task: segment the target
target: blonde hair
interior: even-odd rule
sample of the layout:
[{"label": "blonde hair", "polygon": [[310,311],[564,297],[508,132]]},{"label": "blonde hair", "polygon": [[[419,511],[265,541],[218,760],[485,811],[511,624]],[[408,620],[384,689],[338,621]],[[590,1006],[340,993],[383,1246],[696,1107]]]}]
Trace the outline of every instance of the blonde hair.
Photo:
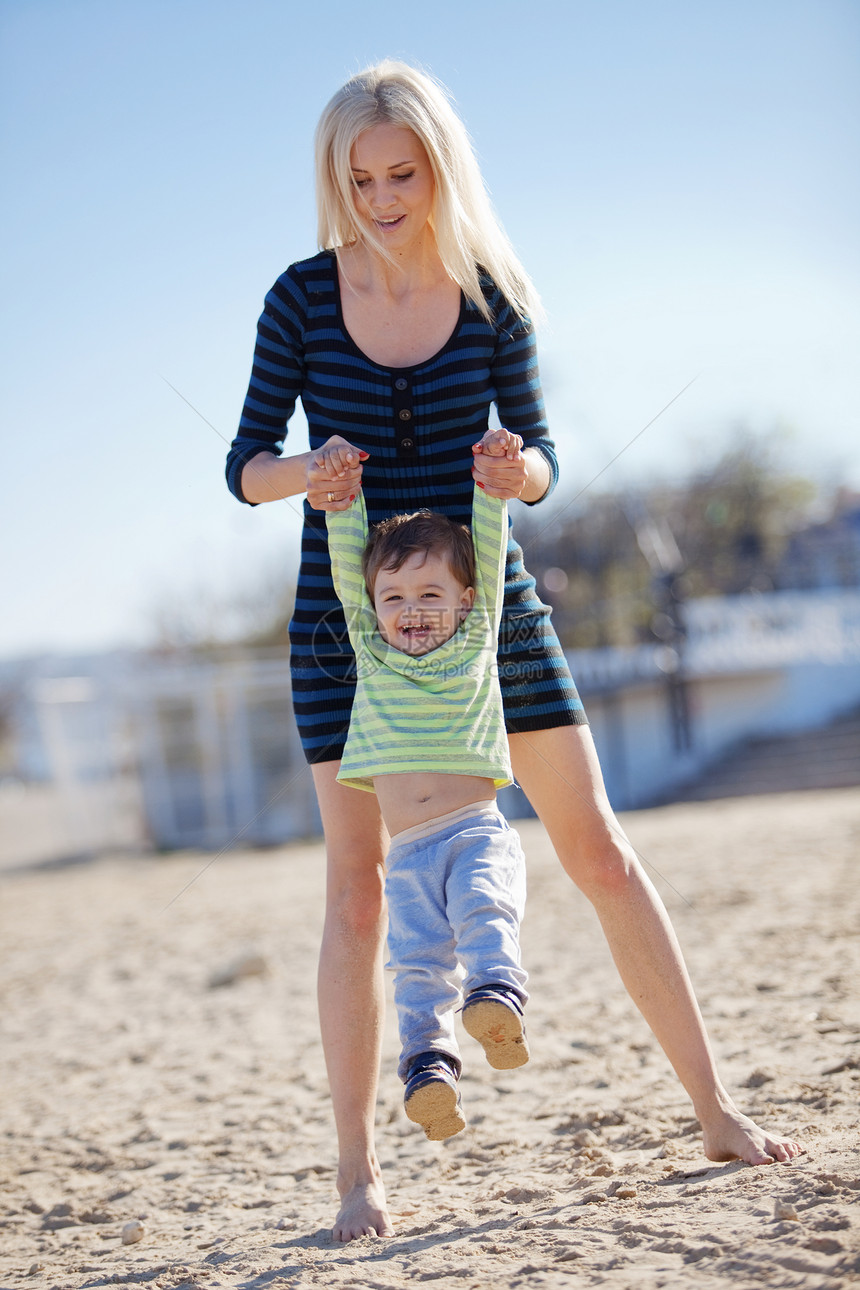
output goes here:
[{"label": "blonde hair", "polygon": [[431,222],[439,254],[447,272],[484,316],[492,321],[491,311],[481,289],[479,269],[487,273],[520,318],[541,316],[538,294],[517,257],[494,212],[466,129],[451,105],[443,86],[428,75],[402,62],[386,60],[352,77],[332,98],[321,115],[315,135],[315,157],[319,247],[330,250],[363,239],[385,258],[391,258],[378,236],[359,220],[354,203],[355,188],[350,165],[351,150],[360,133],[380,123],[391,124],[412,130],[426,149],[436,183]]}]

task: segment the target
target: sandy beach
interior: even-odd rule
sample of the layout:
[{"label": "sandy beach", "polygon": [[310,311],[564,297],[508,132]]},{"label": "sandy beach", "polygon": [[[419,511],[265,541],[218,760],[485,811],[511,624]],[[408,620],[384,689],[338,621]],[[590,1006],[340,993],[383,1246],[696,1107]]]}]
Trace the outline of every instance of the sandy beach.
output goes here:
[{"label": "sandy beach", "polygon": [[522,938],[532,997],[527,1013],[532,1059],[521,1071],[493,1072],[476,1043],[463,1035],[465,1133],[433,1145],[403,1115],[394,1018],[388,1011],[378,1112],[380,1157],[397,1227],[393,1239],[333,1244],[335,1148],[315,1004],[316,955],[322,918],[324,853],[317,842],[268,851],[111,858],[56,869],[12,868],[2,874],[3,1221],[0,1233],[0,1286],[67,1290],[120,1284],[170,1288],[368,1287],[387,1290],[426,1281],[479,1290],[509,1287],[811,1287],[828,1290],[860,1283],[860,1001],[860,789],[665,807],[624,816],[624,825],[650,869],[679,933],[726,1081],[744,1110],[808,1148],[791,1166],[710,1165],[684,1093],[621,986],[591,909],[564,877],[537,822],[519,824],[529,864],[529,903]]}]

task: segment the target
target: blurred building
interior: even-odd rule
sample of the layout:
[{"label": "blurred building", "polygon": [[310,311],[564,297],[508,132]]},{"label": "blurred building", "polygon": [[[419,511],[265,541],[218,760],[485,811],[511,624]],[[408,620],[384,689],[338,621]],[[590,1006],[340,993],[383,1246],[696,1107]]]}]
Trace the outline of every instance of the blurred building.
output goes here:
[{"label": "blurred building", "polygon": [[[282,656],[241,655],[221,658],[168,657],[126,653],[64,659],[38,659],[14,669],[16,764],[0,783],[0,863],[7,865],[87,855],[106,850],[203,848],[208,850],[241,845],[269,845],[318,833],[320,825],[310,773],[306,766],[292,715],[288,665]],[[10,668],[0,672],[0,687],[10,688]]]},{"label": "blurred building", "polygon": [[810,525],[791,535],[779,567],[775,581],[780,589],[828,589],[860,587],[860,495],[843,490],[837,497],[833,513],[826,521]]},{"label": "blurred building", "polygon": [[[818,730],[860,708],[860,591],[783,592],[689,601],[682,608],[684,631],[671,645],[644,645],[632,648],[574,652],[568,656],[587,708],[611,800],[618,809],[641,807],[690,794],[728,756],[736,756],[748,740],[768,738],[780,742]],[[855,733],[852,743],[816,778],[809,775],[806,786],[860,784],[860,740]],[[749,784],[750,791],[795,787],[797,778],[774,776],[767,783]],[[678,739],[678,689],[684,693],[685,737]]]},{"label": "blurred building", "polygon": [[[9,866],[131,848],[170,849],[272,845],[320,833],[311,776],[303,757],[291,709],[288,662],[281,653],[162,658],[128,653],[85,658],[32,660],[0,669],[0,689],[14,710],[14,767],[7,751],[0,786],[0,863]],[[860,591],[843,589],[759,594],[684,602],[680,627],[663,641],[629,647],[573,651],[569,661],[588,710],[611,800],[618,809],[646,806],[684,793],[745,740],[767,737],[779,741],[814,731],[860,706]],[[860,783],[860,738],[856,744],[827,782]],[[511,817],[530,813],[523,795],[514,788],[502,791],[501,806]]]}]

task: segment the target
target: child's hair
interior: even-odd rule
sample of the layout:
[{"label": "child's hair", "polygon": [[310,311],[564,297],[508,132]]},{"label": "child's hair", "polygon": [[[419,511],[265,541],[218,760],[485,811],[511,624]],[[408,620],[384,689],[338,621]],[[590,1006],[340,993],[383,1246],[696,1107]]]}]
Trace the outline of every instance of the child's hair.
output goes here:
[{"label": "child's hair", "polygon": [[456,523],[443,515],[426,510],[422,510],[411,514],[400,514],[384,520],[372,529],[362,557],[362,571],[369,596],[373,600],[375,583],[381,569],[397,571],[414,553],[436,554],[446,559],[453,574],[464,587],[474,587],[476,576],[474,549],[470,531],[467,526]]}]

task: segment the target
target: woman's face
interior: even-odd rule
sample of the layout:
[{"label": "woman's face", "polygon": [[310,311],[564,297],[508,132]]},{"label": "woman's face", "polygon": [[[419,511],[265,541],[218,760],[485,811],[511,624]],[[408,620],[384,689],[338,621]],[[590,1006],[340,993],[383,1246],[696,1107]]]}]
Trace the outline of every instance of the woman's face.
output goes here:
[{"label": "woman's face", "polygon": [[424,146],[410,129],[390,124],[379,124],[368,129],[358,136],[350,155],[356,211],[363,222],[373,227],[376,236],[393,252],[402,252],[420,241],[426,230],[433,205],[435,188],[431,165]]}]

